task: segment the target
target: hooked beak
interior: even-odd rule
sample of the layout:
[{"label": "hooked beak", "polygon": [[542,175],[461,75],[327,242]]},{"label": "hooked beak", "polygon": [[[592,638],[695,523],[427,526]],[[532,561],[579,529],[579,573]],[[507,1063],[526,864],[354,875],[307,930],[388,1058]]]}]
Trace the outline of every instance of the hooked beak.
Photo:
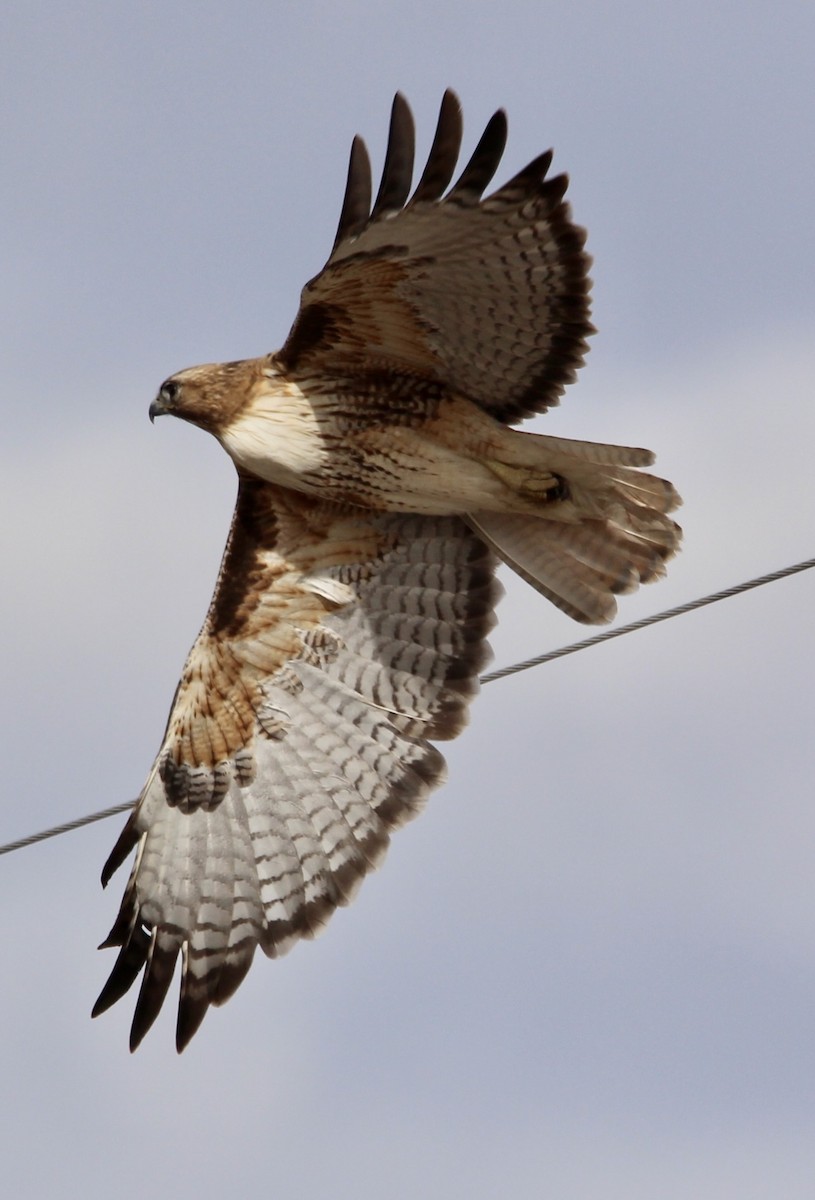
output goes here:
[{"label": "hooked beak", "polygon": [[161,386],[156,397],[149,408],[149,416],[152,424],[156,416],[173,413],[175,409],[175,403],[179,394],[179,384],[171,378],[166,380]]},{"label": "hooked beak", "polygon": [[149,408],[149,417],[152,424],[157,416],[167,415],[168,409],[160,394],[153,400]]}]

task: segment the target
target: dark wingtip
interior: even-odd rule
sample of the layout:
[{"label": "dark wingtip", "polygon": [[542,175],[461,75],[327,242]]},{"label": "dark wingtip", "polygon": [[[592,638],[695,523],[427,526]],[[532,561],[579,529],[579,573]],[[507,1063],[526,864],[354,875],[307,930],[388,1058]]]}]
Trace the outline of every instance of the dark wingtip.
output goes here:
[{"label": "dark wingtip", "polygon": [[353,138],[350,154],[346,185],[337,231],[334,242],[334,249],[345,239],[355,236],[365,227],[370,215],[372,187],[372,178],[370,160],[364,140],[358,135]]},{"label": "dark wingtip", "polygon": [[175,1043],[177,1053],[181,1054],[188,1045],[200,1027],[208,1010],[209,1003],[207,999],[196,1002],[185,1001],[183,997],[178,1009]]},{"label": "dark wingtip", "polygon": [[177,1015],[175,1042],[177,1053],[182,1053],[200,1027],[212,1001],[211,990],[213,976],[218,976],[216,971],[197,980],[191,972],[189,962],[185,961],[183,970],[179,1003]]},{"label": "dark wingtip", "polygon": [[397,92],[393,99],[385,161],[381,181],[371,214],[371,220],[386,212],[399,210],[405,203],[409,194],[412,179],[415,149],[415,126],[411,110],[402,92]]},{"label": "dark wingtip", "polygon": [[491,117],[471,157],[459,178],[454,185],[450,194],[460,199],[478,200],[493,177],[498,167],[506,145],[508,133],[508,122],[505,110],[499,109]]},{"label": "dark wingtip", "polygon": [[164,1002],[172,980],[176,961],[180,947],[173,937],[164,938],[161,931],[153,931],[146,967],[136,1005],[130,1033],[129,1045],[132,1053],[137,1048],[155,1021]]},{"label": "dark wingtip", "polygon": [[114,873],[123,863],[130,853],[138,844],[141,833],[136,829],[137,809],[131,814],[121,832],[119,837],[105,863],[101,875],[101,882],[104,889],[107,885]]},{"label": "dark wingtip", "polygon": [[[142,926],[136,925],[125,943],[122,947],[112,970],[92,1009],[92,1017],[96,1017],[104,1012],[125,995],[134,982],[145,963],[148,955],[150,943],[150,935]],[[111,940],[116,936],[116,925],[108,938],[100,948],[104,948],[121,943]]]},{"label": "dark wingtip", "polygon": [[460,101],[454,91],[447,89],[444,93],[441,104],[434,138],[425,168],[409,203],[428,202],[439,200],[451,181],[459,156],[463,132],[463,119]]}]

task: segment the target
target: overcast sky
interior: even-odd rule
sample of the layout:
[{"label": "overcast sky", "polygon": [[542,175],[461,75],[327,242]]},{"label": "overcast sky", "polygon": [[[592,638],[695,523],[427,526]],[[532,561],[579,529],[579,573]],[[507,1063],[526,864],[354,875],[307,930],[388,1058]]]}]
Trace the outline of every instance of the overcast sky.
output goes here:
[{"label": "overcast sky", "polygon": [[[177,421],[150,427],[146,410],[162,378],[190,363],[257,355],[281,344],[296,310],[300,286],[322,266],[334,236],[351,136],[361,131],[380,165],[392,93],[402,88],[417,115],[419,153],[427,151],[443,87],[459,90],[470,149],[494,108],[507,107],[511,132],[501,180],[551,144],[594,258],[596,338],[580,381],[541,423],[549,433],[650,446],[684,496],[685,548],[666,581],[623,601],[621,620],[641,616],[815,554],[813,502],[815,8],[798,0],[770,3],[444,3],[51,3],[6,3],[0,42],[2,309],[0,499],[2,510],[2,842],[137,795],[156,751],[180,668],[206,610],[231,513],[235,472],[215,442]],[[127,871],[102,892],[98,873],[122,822],[119,818],[0,859],[3,946],[0,1161],[8,1195],[107,1197],[256,1195],[314,1198],[629,1200],[811,1198],[815,1173],[815,930],[812,653],[812,572],[484,689],[468,731],[448,751],[451,778],[420,820],[396,837],[385,865],[319,940],[274,963],[259,957],[237,996],[210,1016],[180,1060],[173,1049],[174,998],[135,1057],[126,1050],[132,998],[93,1023],[88,1013],[114,958],[95,949],[114,919]],[[510,584],[493,642],[498,665],[575,640],[584,632],[526,588]]]}]

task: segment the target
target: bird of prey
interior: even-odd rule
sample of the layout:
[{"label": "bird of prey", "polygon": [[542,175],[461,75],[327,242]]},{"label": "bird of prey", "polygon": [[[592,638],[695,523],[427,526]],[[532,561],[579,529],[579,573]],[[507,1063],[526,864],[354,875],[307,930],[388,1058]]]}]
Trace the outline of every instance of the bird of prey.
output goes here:
[{"label": "bird of prey", "polygon": [[672,485],[641,470],[654,460],[648,451],[521,432],[511,426],[554,405],[584,359],[590,325],[584,232],[572,222],[564,175],[547,178],[552,153],[543,154],[485,198],[504,151],[507,127],[504,111],[496,112],[452,187],[462,139],[461,105],[446,92],[427,164],[413,192],[414,123],[405,99],[394,98],[383,176],[372,204],[370,161],[363,141],[354,139],[336,240],[325,267],[303,289],[298,315],[282,349],[255,359],[187,368],[165,380],[149,415],[172,414],[214,435],[237,466],[239,495],[211,606],[183,669],[161,746],[138,802],[103,870],[104,884],[135,848],[135,860],[118,916],[104,944],[120,951],[93,1015],[117,1001],[143,973],[131,1031],[131,1050],[138,1045],[162,1006],[180,952],[182,962],[176,1045],[183,1050],[212,1004],[220,1005],[236,991],[259,945],[272,958],[316,933],[384,855],[391,831],[414,816],[445,771],[436,742],[457,735],[477,688],[499,590],[493,574],[500,559],[578,622],[608,622],[615,612],[615,597],[661,575],[681,536],[669,513],[680,501]]}]

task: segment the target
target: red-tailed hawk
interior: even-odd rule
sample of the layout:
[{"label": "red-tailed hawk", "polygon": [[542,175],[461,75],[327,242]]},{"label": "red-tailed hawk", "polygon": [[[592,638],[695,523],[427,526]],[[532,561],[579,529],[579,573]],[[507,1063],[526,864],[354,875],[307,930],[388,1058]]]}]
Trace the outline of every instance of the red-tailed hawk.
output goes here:
[{"label": "red-tailed hawk", "polygon": [[493,578],[497,555],[557,606],[580,622],[606,622],[615,612],[615,595],[661,576],[681,534],[667,514],[679,503],[673,486],[640,470],[653,460],[649,451],[522,433],[509,426],[554,404],[584,358],[590,332],[585,234],[571,222],[564,175],[546,179],[552,154],[543,154],[485,199],[506,141],[506,115],[495,113],[457,182],[450,187],[463,133],[459,102],[447,91],[425,171],[411,195],[415,128],[404,98],[394,100],[382,183],[371,206],[371,171],[364,143],[355,138],[336,241],[326,266],[303,290],[298,316],[282,350],[257,359],[184,369],[164,382],[149,412],[181,417],[214,435],[236,464],[239,480],[236,510],[211,606],[184,668],[161,747],[139,801],[103,870],[104,884],[135,847],[136,859],[118,916],[105,945],[122,948],[93,1014],[117,1001],[144,970],[131,1031],[131,1049],[138,1045],[163,1004],[179,952],[183,955],[176,1046],[184,1048],[211,1005],[224,1003],[244,978],[258,944],[272,958],[319,930],[384,855],[390,831],[415,815],[444,773],[444,758],[431,744],[461,730],[484,662],[499,589]]}]

